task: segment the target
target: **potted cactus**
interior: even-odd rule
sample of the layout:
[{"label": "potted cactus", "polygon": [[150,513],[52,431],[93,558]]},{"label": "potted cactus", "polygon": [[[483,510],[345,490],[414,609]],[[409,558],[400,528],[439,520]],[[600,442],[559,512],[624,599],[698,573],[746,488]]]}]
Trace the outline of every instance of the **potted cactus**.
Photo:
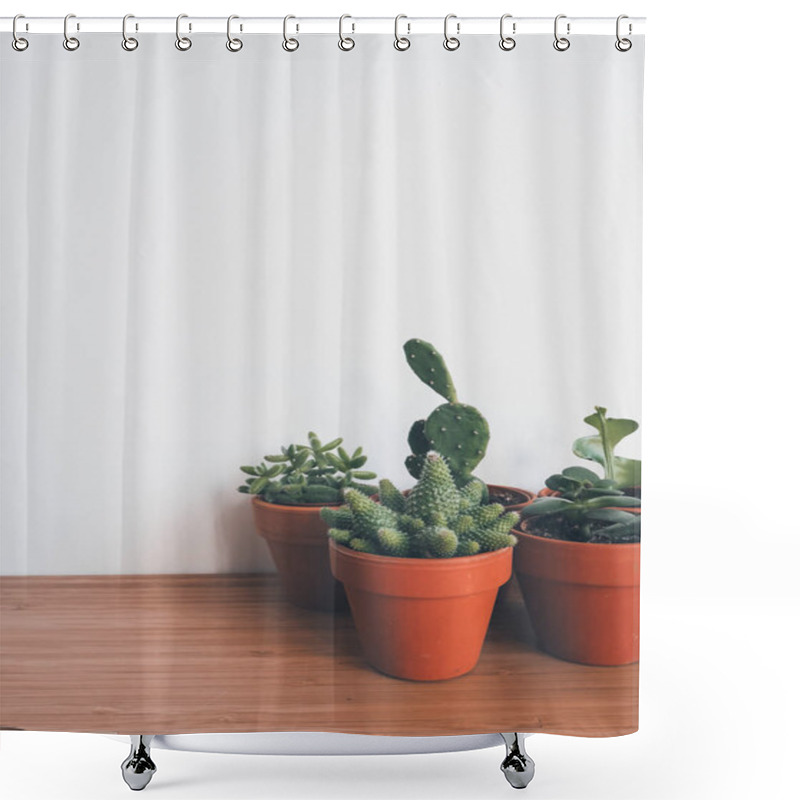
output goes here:
[{"label": "potted cactus", "polygon": [[[419,379],[448,401],[436,408],[427,418],[415,421],[407,435],[411,453],[406,460],[406,467],[413,478],[420,479],[426,454],[433,450],[439,452],[447,461],[457,486],[461,487],[474,480],[473,471],[485,456],[490,436],[488,422],[475,407],[459,402],[454,383],[443,358],[430,343],[419,339],[410,339],[403,345],[407,362]],[[512,512],[519,510],[532,500],[535,495],[523,489],[489,484],[484,491],[484,502],[499,503]]]},{"label": "potted cactus", "polygon": [[[570,467],[547,479],[545,490],[520,512],[521,520],[516,532],[520,540],[514,554],[514,568],[532,624],[542,649],[562,659],[593,665],[621,665],[637,661],[639,649],[639,597],[640,499],[628,494],[615,478],[614,445],[639,426],[634,421],[606,418],[606,410],[599,407],[585,421],[599,428],[600,434],[595,453],[601,453],[606,470],[604,478],[584,467]],[[639,475],[637,470],[622,475]],[[575,452],[581,449],[577,441],[574,447]]]},{"label": "potted cactus", "polygon": [[248,477],[238,491],[252,495],[252,506],[257,529],[268,545],[284,591],[289,600],[298,606],[318,610],[333,610],[347,607],[344,592],[331,573],[328,554],[327,526],[320,517],[320,508],[342,503],[345,490],[371,494],[377,487],[363,482],[375,479],[376,474],[362,469],[368,458],[359,446],[351,455],[341,446],[341,437],[323,445],[315,433],[308,433],[308,444],[294,444],[282,448],[280,454],[267,455],[260,465],[240,467]]},{"label": "potted cactus", "polygon": [[512,548],[517,538],[510,532],[520,517],[499,504],[482,504],[485,485],[475,478],[458,487],[446,460],[433,450],[423,456],[419,481],[406,496],[387,480],[381,480],[378,501],[351,489],[345,491],[345,507],[321,511],[329,527],[332,573],[344,584],[359,638],[367,660],[378,670],[394,677],[423,681],[449,679],[469,672],[478,661],[498,588],[511,577]]}]

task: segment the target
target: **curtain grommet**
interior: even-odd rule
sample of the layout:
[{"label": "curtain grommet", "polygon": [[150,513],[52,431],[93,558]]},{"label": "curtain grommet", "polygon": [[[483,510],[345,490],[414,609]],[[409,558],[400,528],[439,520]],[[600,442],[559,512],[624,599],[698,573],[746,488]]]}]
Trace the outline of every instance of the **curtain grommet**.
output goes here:
[{"label": "curtain grommet", "polygon": [[[184,52],[188,50],[192,47],[192,40],[187,36],[182,36],[180,29],[180,23],[182,19],[188,18],[188,14],[179,14],[176,19],[176,38],[175,45],[178,50]],[[191,22],[189,25],[189,30],[191,33]]]},{"label": "curtain grommet", "polygon": [[[345,37],[343,31],[344,19],[352,19],[352,16],[348,14],[343,14],[339,20],[339,35],[338,48],[344,52],[348,52],[353,50],[355,46],[355,40],[350,36]],[[351,23],[352,28],[351,33],[355,33],[355,24]]]},{"label": "curtain grommet", "polygon": [[394,44],[394,48],[401,52],[407,51],[411,46],[411,42],[409,37],[410,33],[410,23],[406,22],[407,28],[407,35],[402,37],[399,34],[399,23],[401,19],[408,19],[407,15],[401,14],[395,18],[394,35],[395,35]]},{"label": "curtain grommet", "polygon": [[243,47],[243,43],[241,39],[233,37],[231,31],[231,27],[233,19],[239,19],[239,15],[232,15],[228,17],[227,23],[226,36],[227,36],[226,47],[229,52],[235,53],[241,51]]},{"label": "curtain grommet", "polygon": [[[287,52],[294,52],[299,49],[300,44],[298,39],[293,37],[288,37],[288,26],[289,20],[293,20],[297,18],[293,15],[288,15],[284,17],[283,26],[283,38],[282,47]],[[299,25],[296,25],[296,31],[299,31]]]},{"label": "curtain grommet", "polygon": [[13,49],[18,52],[23,52],[29,47],[29,42],[26,38],[18,36],[17,25],[19,19],[25,19],[24,15],[19,14],[14,16],[12,24],[12,40],[11,44]]},{"label": "curtain grommet", "polygon": [[[138,39],[127,35],[127,21],[134,18],[134,15],[130,14],[126,14],[123,18],[122,25],[122,40],[121,44],[122,48],[128,52],[135,51],[139,45]],[[138,31],[138,23],[136,27]]]},{"label": "curtain grommet", "polygon": [[[632,46],[632,42],[629,38],[621,36],[621,21],[630,18],[626,15],[621,15],[617,17],[616,24],[616,35],[615,48],[620,52],[627,52],[631,50]],[[632,24],[628,22],[628,35],[632,34]]]},{"label": "curtain grommet", "polygon": [[[513,50],[516,46],[516,39],[506,34],[504,28],[506,19],[512,19],[512,14],[503,14],[500,19],[500,38],[499,45],[500,49],[506,52]],[[516,23],[512,23],[512,33],[516,34]]]},{"label": "curtain grommet", "polygon": [[[460,40],[457,35],[452,37],[449,33],[449,20],[458,18],[455,14],[448,14],[444,19],[444,38],[443,45],[446,50],[452,52],[458,49],[461,44]],[[460,34],[460,22],[456,22],[456,34]]]},{"label": "curtain grommet", "polygon": [[571,44],[570,40],[567,38],[571,32],[571,26],[570,22],[567,22],[566,27],[566,35],[560,35],[559,30],[559,21],[568,17],[564,14],[560,14],[555,17],[554,24],[554,37],[553,48],[559,52],[564,52],[570,48]]},{"label": "curtain grommet", "polygon": [[[68,25],[69,20],[76,18],[75,14],[70,13],[65,16],[64,21],[64,36],[63,47],[68,51],[73,52],[79,48],[80,42],[78,38],[70,35],[69,36]],[[79,31],[79,25],[75,28]]]}]

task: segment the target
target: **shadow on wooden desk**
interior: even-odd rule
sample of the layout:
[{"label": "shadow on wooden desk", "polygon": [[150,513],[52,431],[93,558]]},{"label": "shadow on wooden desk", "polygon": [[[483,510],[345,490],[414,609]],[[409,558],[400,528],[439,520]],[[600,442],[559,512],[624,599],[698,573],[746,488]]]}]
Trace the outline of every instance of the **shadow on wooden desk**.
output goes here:
[{"label": "shadow on wooden desk", "polygon": [[544,732],[582,736],[614,736],[635,732],[638,724],[638,666],[588,667],[558,660],[538,651],[521,598],[512,590],[496,607],[480,660],[472,673],[449,681],[419,684],[379,674],[363,660],[351,616],[302,610],[285,602],[273,575],[149,575],[125,576],[0,577],[0,728],[49,731],[167,734],[217,732],[322,731],[413,736],[450,735],[506,731]]}]

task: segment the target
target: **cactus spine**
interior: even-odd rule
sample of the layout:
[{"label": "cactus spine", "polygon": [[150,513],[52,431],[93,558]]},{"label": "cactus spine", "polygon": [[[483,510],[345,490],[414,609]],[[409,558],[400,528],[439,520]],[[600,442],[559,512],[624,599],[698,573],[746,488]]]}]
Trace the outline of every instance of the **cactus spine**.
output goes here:
[{"label": "cactus spine", "polygon": [[468,556],[512,546],[516,543],[516,537],[510,532],[520,517],[516,513],[504,511],[499,504],[482,506],[482,493],[478,490],[480,482],[473,479],[459,490],[448,463],[437,451],[425,454],[420,480],[406,498],[387,480],[381,481],[379,503],[353,489],[345,490],[346,507],[341,509],[322,509],[321,515],[330,528],[329,535],[337,542],[360,552],[396,557],[441,558]]}]

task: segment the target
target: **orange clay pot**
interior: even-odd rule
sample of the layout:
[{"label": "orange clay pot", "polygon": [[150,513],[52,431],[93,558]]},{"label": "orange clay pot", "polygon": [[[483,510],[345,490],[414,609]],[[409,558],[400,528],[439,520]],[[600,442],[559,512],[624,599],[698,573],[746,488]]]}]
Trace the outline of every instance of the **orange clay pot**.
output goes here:
[{"label": "orange clay pot", "polygon": [[285,594],[292,603],[303,608],[325,611],[346,609],[347,603],[343,588],[334,578],[331,572],[328,551],[328,527],[320,516],[320,510],[325,504],[291,506],[268,503],[254,496],[252,502],[255,523],[259,533],[267,542]]},{"label": "orange clay pot", "polygon": [[590,665],[622,665],[639,661],[639,579],[640,547],[639,543],[621,544],[600,544],[562,541],[538,536],[524,530],[533,528],[529,520],[514,532],[519,541],[514,550],[514,568],[539,645],[545,651],[562,659]]},{"label": "orange clay pot", "polygon": [[517,487],[513,487],[489,484],[488,487],[490,496],[490,502],[497,502],[491,499],[499,493],[510,492],[516,494],[525,496],[520,502],[507,505],[503,505],[506,511],[518,512],[536,498],[536,493],[521,489]]},{"label": "orange clay pot", "polygon": [[512,548],[464,557],[436,559],[392,557],[360,553],[330,541],[330,556],[333,574],[344,584],[359,638],[367,660],[378,670],[395,677],[419,681],[444,680],[462,675],[473,669],[479,658],[498,588],[511,577]]}]

